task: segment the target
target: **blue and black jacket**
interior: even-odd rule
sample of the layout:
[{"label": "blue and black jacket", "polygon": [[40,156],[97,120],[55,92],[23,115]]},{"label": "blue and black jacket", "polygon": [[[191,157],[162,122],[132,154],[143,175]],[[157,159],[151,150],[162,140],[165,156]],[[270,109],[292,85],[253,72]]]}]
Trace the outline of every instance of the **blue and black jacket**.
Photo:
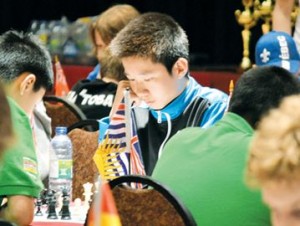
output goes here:
[{"label": "blue and black jacket", "polygon": [[149,108],[143,108],[139,107],[133,108],[134,115],[137,126],[137,131],[146,172],[147,175],[151,175],[154,167],[160,155],[165,144],[170,138],[173,135],[180,130],[190,126],[199,126],[203,128],[208,128],[221,119],[227,107],[228,101],[228,95],[216,89],[202,86],[196,82],[194,78],[188,75],[188,84],[184,91],[164,108],[160,110],[156,110]]}]

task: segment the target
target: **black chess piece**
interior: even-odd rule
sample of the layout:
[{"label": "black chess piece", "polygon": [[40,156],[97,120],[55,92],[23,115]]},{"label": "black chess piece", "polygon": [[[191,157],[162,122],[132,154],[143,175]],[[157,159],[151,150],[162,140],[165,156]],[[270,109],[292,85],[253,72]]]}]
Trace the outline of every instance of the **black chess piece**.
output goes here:
[{"label": "black chess piece", "polygon": [[[66,188],[63,188],[62,191],[61,197],[64,201],[64,197],[67,196],[68,196],[68,192]],[[59,216],[62,216],[62,206],[59,212]],[[62,202],[63,204],[63,201]]]},{"label": "black chess piece", "polygon": [[36,201],[37,211],[36,210],[35,216],[43,216],[43,214],[41,210],[42,202],[42,200],[40,196],[39,196]]},{"label": "black chess piece", "polygon": [[48,213],[48,214],[47,218],[50,219],[58,219],[58,217],[56,211],[56,198],[54,194],[53,196],[49,197]]},{"label": "black chess piece", "polygon": [[42,205],[46,205],[47,203],[48,189],[44,188],[46,189],[44,189],[40,192],[40,196],[42,203]]},{"label": "black chess piece", "polygon": [[64,220],[70,220],[71,218],[71,214],[69,208],[69,203],[70,203],[68,191],[65,189],[63,189],[62,194],[63,199],[63,203],[61,211],[61,219]]}]

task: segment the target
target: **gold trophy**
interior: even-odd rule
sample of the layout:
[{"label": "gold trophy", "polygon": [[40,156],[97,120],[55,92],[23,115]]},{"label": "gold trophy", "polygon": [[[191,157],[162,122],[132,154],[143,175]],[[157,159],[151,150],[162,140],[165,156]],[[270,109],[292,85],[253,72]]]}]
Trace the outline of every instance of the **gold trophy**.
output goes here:
[{"label": "gold trophy", "polygon": [[255,14],[257,18],[261,18],[264,22],[262,25],[262,30],[263,34],[264,34],[268,33],[271,29],[272,12],[273,10],[272,0],[265,0],[261,2],[259,1],[261,0],[255,0],[254,5],[254,14]]},{"label": "gold trophy", "polygon": [[[251,67],[251,61],[249,57],[249,46],[251,33],[250,29],[255,26],[258,20],[261,19],[265,22],[262,25],[262,33],[265,34],[271,30],[272,14],[274,6],[275,0],[242,0],[242,1],[244,7],[244,11],[236,10],[235,15],[238,23],[244,27],[242,32],[243,48],[243,56],[241,64],[241,69],[245,70]],[[300,10],[299,11],[298,1],[296,1],[293,9],[291,15],[292,26],[294,26],[296,20]]]},{"label": "gold trophy", "polygon": [[241,68],[245,70],[251,67],[251,61],[249,57],[249,48],[251,32],[250,30],[256,23],[258,18],[251,11],[252,6],[253,8],[253,1],[251,0],[242,0],[245,9],[241,12],[240,10],[236,10],[235,13],[236,18],[238,23],[244,27],[244,28],[241,33],[242,34],[243,46],[243,56],[241,64]]}]

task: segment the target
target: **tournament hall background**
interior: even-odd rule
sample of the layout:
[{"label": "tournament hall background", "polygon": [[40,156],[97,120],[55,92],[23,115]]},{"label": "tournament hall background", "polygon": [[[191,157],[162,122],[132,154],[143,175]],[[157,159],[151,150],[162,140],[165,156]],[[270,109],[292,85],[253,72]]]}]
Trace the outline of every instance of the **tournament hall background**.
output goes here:
[{"label": "tournament hall background", "polygon": [[[26,31],[33,19],[44,20],[51,20],[60,19],[64,14],[71,22],[80,17],[97,15],[110,6],[117,3],[127,3],[133,5],[141,12],[153,11],[166,13],[170,15],[186,30],[190,43],[190,49],[192,64],[200,67],[209,66],[225,68],[239,65],[242,55],[242,39],[240,34],[242,27],[237,24],[234,14],[235,9],[244,9],[240,0],[126,0],[62,0],[0,0],[0,33],[12,28]],[[252,32],[250,50],[251,50],[251,58],[253,61],[253,51],[255,43],[261,34],[260,23],[255,28],[251,29]]]}]

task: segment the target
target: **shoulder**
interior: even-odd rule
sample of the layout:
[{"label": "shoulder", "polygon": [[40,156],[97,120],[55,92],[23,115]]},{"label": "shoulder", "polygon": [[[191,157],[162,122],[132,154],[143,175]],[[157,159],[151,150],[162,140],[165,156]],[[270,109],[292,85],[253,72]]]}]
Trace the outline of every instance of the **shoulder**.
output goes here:
[{"label": "shoulder", "polygon": [[228,95],[225,93],[217,89],[208,87],[202,87],[200,94],[203,98],[207,98],[210,102],[219,102],[228,104],[227,103],[228,99]]},{"label": "shoulder", "polygon": [[205,129],[203,129],[199,127],[188,127],[178,131],[175,135],[170,138],[165,147],[164,154],[163,153],[162,158],[164,155],[168,155],[169,151],[171,154],[169,155],[175,155],[173,154],[177,152],[182,153],[182,149],[186,149],[188,147],[194,146],[196,141],[200,139],[200,137],[204,136],[205,134]]},{"label": "shoulder", "polygon": [[207,99],[212,103],[214,102],[218,102],[227,103],[228,97],[228,95],[222,91],[217,89],[203,86],[197,82],[194,78],[190,77],[189,78],[192,88],[190,89],[197,91],[195,92],[197,96],[200,96]]}]

